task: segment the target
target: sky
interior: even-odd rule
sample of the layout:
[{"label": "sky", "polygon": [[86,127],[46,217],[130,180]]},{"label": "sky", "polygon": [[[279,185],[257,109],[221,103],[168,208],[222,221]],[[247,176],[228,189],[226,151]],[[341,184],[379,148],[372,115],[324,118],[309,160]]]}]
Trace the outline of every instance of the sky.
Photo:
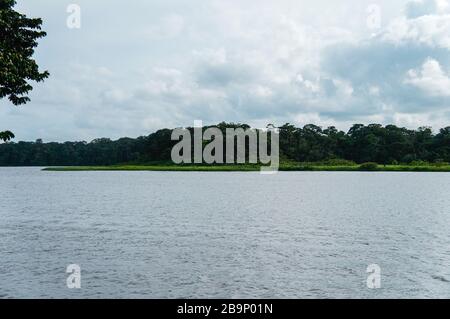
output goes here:
[{"label": "sky", "polygon": [[[42,70],[48,70],[51,75],[44,83],[35,83],[28,104],[16,108],[6,99],[0,100],[0,129],[14,131],[17,140],[34,140],[41,138],[45,141],[90,140],[101,137],[115,138],[147,135],[161,128],[192,126],[195,120],[202,120],[204,124],[216,124],[222,121],[247,123],[255,127],[265,127],[269,122],[278,125],[289,123],[299,126],[311,123],[324,127],[333,125],[346,132],[353,123],[381,123],[409,127],[432,126],[435,130],[450,125],[450,5],[448,0],[369,0],[308,0],[244,0],[129,0],[71,0],[17,0],[16,10],[31,17],[41,17],[48,37],[42,38],[34,56]],[[80,9],[80,28],[70,28],[74,15],[67,7],[75,3]]]}]

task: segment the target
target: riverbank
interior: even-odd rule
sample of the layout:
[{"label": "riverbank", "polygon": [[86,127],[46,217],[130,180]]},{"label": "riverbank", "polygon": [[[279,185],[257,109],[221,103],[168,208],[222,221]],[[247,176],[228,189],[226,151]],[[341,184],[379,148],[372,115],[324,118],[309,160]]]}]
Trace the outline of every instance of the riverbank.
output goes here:
[{"label": "riverbank", "polygon": [[[45,171],[187,171],[210,172],[245,172],[260,171],[260,165],[113,165],[111,166],[78,166],[56,167],[49,167],[42,169]],[[386,172],[450,172],[450,165],[441,166],[425,165],[427,166],[404,165],[380,165],[368,168],[361,165],[333,166],[327,165],[304,165],[300,164],[281,164],[278,171],[346,171],[350,172],[361,171]]]}]

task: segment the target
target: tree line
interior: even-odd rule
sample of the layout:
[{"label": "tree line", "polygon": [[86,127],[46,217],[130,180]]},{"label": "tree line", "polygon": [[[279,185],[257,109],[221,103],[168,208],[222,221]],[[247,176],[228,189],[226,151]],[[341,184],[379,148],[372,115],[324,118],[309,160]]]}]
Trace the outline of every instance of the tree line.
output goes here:
[{"label": "tree line", "polygon": [[[422,127],[415,130],[389,125],[372,124],[368,125],[355,124],[347,132],[341,131],[333,127],[324,128],[311,124],[300,127],[288,124],[279,127],[280,137],[280,153],[282,161],[309,162],[330,162],[351,161],[356,163],[375,162],[379,164],[409,164],[415,162],[442,163],[450,162],[450,126],[442,129],[435,133],[428,127]],[[9,142],[0,144],[0,166],[69,166],[129,164],[170,163],[172,148],[178,141],[171,141],[172,129],[162,129],[149,135],[136,138],[122,138],[115,140],[104,138],[95,139],[89,143],[84,141],[59,143],[55,142],[45,143],[39,139],[34,142]],[[216,126],[224,132],[226,128],[237,128],[250,129],[246,124],[221,123]]]}]

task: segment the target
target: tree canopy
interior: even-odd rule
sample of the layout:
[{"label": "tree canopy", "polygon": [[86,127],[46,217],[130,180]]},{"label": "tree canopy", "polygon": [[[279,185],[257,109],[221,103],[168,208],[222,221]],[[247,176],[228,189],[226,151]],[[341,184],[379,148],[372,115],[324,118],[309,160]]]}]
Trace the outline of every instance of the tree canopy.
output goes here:
[{"label": "tree canopy", "polygon": [[[360,124],[353,125],[347,132],[341,131],[333,127],[323,128],[312,124],[299,127],[289,124],[279,127],[280,133],[280,153],[282,161],[309,162],[331,161],[339,162],[339,160],[352,161],[357,163],[374,162],[381,164],[411,163],[420,161],[434,163],[450,162],[450,127],[440,129],[435,135],[429,127],[422,127],[415,130],[390,125],[384,126],[377,124],[364,125]],[[108,165],[130,163],[141,164],[162,162],[167,163],[171,161],[171,149],[178,142],[171,140],[172,129],[163,129],[149,135],[136,138],[123,138],[113,141],[107,138],[101,138],[86,142],[45,143],[40,139],[33,142],[11,142],[0,145],[0,166],[59,166],[82,165]],[[227,127],[246,129],[250,126],[243,124],[221,123],[216,126],[224,132]]]},{"label": "tree canopy", "polygon": [[[36,61],[32,58],[34,51],[38,44],[37,40],[45,36],[45,32],[41,30],[42,20],[39,18],[28,18],[23,14],[17,12],[13,8],[16,3],[16,0],[0,0],[0,98],[6,97],[15,105],[19,105],[27,103],[31,99],[26,95],[34,88],[30,85],[30,81],[41,82],[50,75],[47,71],[40,72]],[[0,132],[0,140],[8,141],[15,136],[10,131]]]}]

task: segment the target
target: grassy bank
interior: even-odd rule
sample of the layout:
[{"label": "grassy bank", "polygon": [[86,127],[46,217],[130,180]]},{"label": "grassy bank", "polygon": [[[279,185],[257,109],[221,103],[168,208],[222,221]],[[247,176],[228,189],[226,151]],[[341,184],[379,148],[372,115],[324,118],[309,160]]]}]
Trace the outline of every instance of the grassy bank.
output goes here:
[{"label": "grassy bank", "polygon": [[[49,167],[42,170],[46,171],[188,171],[211,172],[243,172],[260,171],[260,165],[113,165],[111,166],[80,166],[58,167]],[[351,172],[358,171],[391,172],[450,172],[450,165],[439,166],[435,165],[424,165],[420,166],[410,165],[381,165],[369,167],[365,167],[362,165],[347,165],[343,166],[335,165],[316,165],[299,163],[295,164],[281,164],[279,170],[280,171],[347,171]]]}]

